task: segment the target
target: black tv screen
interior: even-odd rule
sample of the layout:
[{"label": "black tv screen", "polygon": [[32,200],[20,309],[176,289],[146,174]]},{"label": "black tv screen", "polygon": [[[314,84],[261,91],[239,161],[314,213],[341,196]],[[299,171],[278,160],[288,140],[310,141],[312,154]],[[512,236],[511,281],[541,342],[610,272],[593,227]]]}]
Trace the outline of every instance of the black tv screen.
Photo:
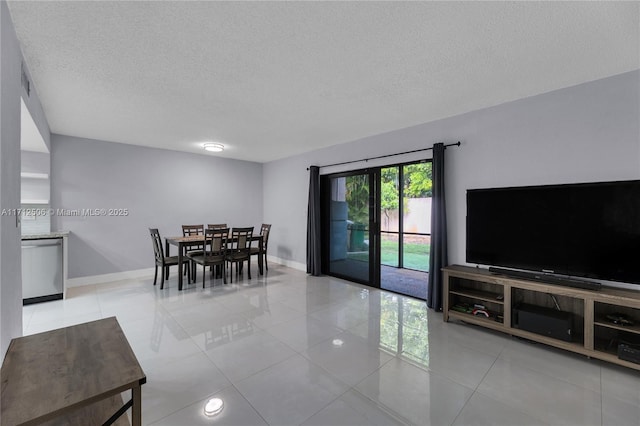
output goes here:
[{"label": "black tv screen", "polygon": [[550,273],[559,275],[640,284],[640,181],[625,181],[467,190],[467,201],[466,262],[470,263]]}]

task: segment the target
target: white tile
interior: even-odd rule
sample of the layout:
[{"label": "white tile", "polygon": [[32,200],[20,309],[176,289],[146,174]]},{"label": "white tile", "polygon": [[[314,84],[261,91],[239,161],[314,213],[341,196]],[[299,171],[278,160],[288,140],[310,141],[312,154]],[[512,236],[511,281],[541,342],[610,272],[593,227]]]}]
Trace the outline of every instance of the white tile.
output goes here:
[{"label": "white tile", "polygon": [[508,344],[511,339],[508,335],[483,328],[461,323],[456,321],[446,323],[434,320],[435,315],[429,317],[429,335],[435,342],[450,341],[489,355],[498,356]]},{"label": "white tile", "polygon": [[328,291],[302,292],[292,292],[287,289],[287,294],[279,301],[285,305],[300,311],[308,313],[316,311],[326,307],[331,303],[332,299]]},{"label": "white tile", "polygon": [[520,365],[527,368],[576,385],[599,393],[601,388],[601,362],[596,360],[590,360],[583,356],[569,352],[528,341],[514,339],[508,343],[502,352],[500,358],[514,365]]},{"label": "white tile", "polygon": [[185,328],[185,330],[202,350],[209,351],[226,345],[244,338],[262,331],[256,326],[245,316],[241,314],[227,314],[222,316],[197,323]]},{"label": "white tile", "polygon": [[36,307],[31,318],[30,325],[47,323],[47,322],[60,320],[61,318],[72,317],[76,317],[84,315],[90,315],[101,314],[101,310],[97,298],[94,293],[79,297],[46,302],[35,304]]},{"label": "white tile", "polygon": [[601,373],[602,377],[602,391],[603,397],[611,397],[628,403],[634,405],[640,405],[640,371],[633,370],[622,366],[609,365],[603,364]]},{"label": "white tile", "polygon": [[170,318],[157,317],[151,325],[147,320],[138,321],[135,325],[124,324],[122,328],[138,360],[144,368],[152,367],[183,359],[188,356],[202,351],[183,329],[179,327],[175,321]]},{"label": "white tile", "polygon": [[241,393],[268,423],[274,425],[297,425],[321,410],[347,390],[348,387],[300,355],[296,355],[240,382],[236,386]]},{"label": "white tile", "polygon": [[301,318],[296,319],[272,326],[265,329],[267,332],[291,347],[295,350],[301,352],[319,343],[329,339],[341,333],[340,329],[333,327],[311,317],[306,316]]},{"label": "white tile", "polygon": [[142,388],[142,401],[143,417],[146,422],[154,422],[182,408],[230,386],[229,382],[218,368],[202,353],[200,352],[174,361],[155,366],[144,370],[147,377],[147,382]]},{"label": "white tile", "polygon": [[428,425],[438,425],[451,424],[472,394],[472,390],[436,374],[421,369],[399,359],[393,359],[377,371],[358,384],[355,389],[375,402],[389,410],[397,417],[411,424]]},{"label": "white tile", "polygon": [[361,309],[355,309],[346,301],[342,301],[331,304],[327,307],[311,313],[310,316],[342,330],[347,330],[369,320],[369,313]]},{"label": "white tile", "polygon": [[306,426],[384,426],[403,425],[402,422],[394,418],[368,399],[355,391],[348,391],[319,412],[314,415],[301,425]]},{"label": "white tile", "polygon": [[243,312],[251,321],[259,327],[264,329],[274,325],[286,322],[298,318],[304,317],[305,313],[301,311],[283,304],[280,302],[275,302],[264,305],[252,311]]},{"label": "white tile", "polygon": [[302,354],[314,363],[318,365],[349,385],[354,386],[390,360],[392,356],[380,350],[378,345],[370,344],[367,340],[348,332],[337,335],[333,340],[326,340],[308,349]]},{"label": "white tile", "polygon": [[206,352],[209,357],[234,384],[243,379],[249,376],[293,356],[296,352],[287,345],[264,331],[258,331],[242,336],[237,336],[234,340],[226,342]]},{"label": "white tile", "polygon": [[517,410],[523,411],[533,416],[542,418],[545,422],[556,425],[592,425],[601,423],[601,399],[600,394],[527,368],[520,364],[510,363],[502,359],[498,359],[480,385],[476,391],[510,406]]},{"label": "white tile", "polygon": [[[209,396],[151,424],[155,426],[192,426],[218,424],[232,426],[258,426],[267,424],[236,389],[233,387],[228,387],[217,393]],[[212,417],[207,417],[204,413],[204,407],[209,398],[221,398],[224,403],[224,407],[220,413]],[[146,418],[142,419],[146,422]]]},{"label": "white tile", "polygon": [[428,336],[425,343],[426,347],[426,351],[407,358],[414,361],[434,372],[439,374],[467,387],[474,389],[478,386],[496,360],[496,357],[488,354],[447,341],[430,340]]},{"label": "white tile", "polygon": [[533,417],[508,405],[501,403],[481,394],[476,392],[472,396],[454,422],[454,426],[542,426],[548,424],[539,418]]},{"label": "white tile", "polygon": [[46,322],[41,322],[35,323],[31,321],[29,326],[24,331],[24,335],[30,335],[61,328],[101,319],[103,318],[99,312],[94,312],[94,313],[72,316],[62,316],[58,318],[53,318]]},{"label": "white tile", "polygon": [[606,426],[637,426],[640,422],[640,405],[631,403],[612,397],[604,395],[603,398],[602,411],[603,409],[602,420],[602,424]]}]

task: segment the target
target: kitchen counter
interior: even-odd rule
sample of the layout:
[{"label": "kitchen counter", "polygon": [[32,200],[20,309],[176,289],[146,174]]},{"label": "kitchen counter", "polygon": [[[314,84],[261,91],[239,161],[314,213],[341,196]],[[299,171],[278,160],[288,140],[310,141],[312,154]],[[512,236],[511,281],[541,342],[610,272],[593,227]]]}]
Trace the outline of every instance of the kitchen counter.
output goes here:
[{"label": "kitchen counter", "polygon": [[69,231],[55,231],[57,232],[52,232],[37,234],[29,234],[23,235],[21,236],[22,240],[44,239],[53,238],[61,238],[68,237],[69,235]]}]

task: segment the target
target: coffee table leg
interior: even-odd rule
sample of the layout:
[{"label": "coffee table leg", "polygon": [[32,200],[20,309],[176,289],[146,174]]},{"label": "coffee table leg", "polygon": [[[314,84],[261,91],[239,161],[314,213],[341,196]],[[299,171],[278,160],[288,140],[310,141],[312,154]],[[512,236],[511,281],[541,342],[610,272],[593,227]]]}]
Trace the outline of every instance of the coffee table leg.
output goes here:
[{"label": "coffee table leg", "polygon": [[135,386],[132,390],[132,411],[131,422],[132,426],[141,426],[142,424],[141,417],[142,419],[141,400],[141,386]]}]

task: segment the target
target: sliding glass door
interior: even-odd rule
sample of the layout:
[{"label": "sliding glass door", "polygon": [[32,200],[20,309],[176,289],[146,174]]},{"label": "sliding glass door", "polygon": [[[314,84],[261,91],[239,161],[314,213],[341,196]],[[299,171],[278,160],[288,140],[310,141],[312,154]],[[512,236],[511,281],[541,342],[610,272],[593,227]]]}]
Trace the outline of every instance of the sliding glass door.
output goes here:
[{"label": "sliding glass door", "polygon": [[323,199],[323,228],[329,232],[323,232],[328,238],[324,246],[323,265],[326,273],[368,285],[377,286],[378,266],[377,230],[378,226],[376,210],[377,176],[376,171],[367,170],[352,173],[323,176],[321,188]]},{"label": "sliding glass door", "polygon": [[431,162],[425,161],[323,176],[321,180],[323,237],[323,273],[379,288],[420,298],[426,300],[429,261],[431,201]]}]

